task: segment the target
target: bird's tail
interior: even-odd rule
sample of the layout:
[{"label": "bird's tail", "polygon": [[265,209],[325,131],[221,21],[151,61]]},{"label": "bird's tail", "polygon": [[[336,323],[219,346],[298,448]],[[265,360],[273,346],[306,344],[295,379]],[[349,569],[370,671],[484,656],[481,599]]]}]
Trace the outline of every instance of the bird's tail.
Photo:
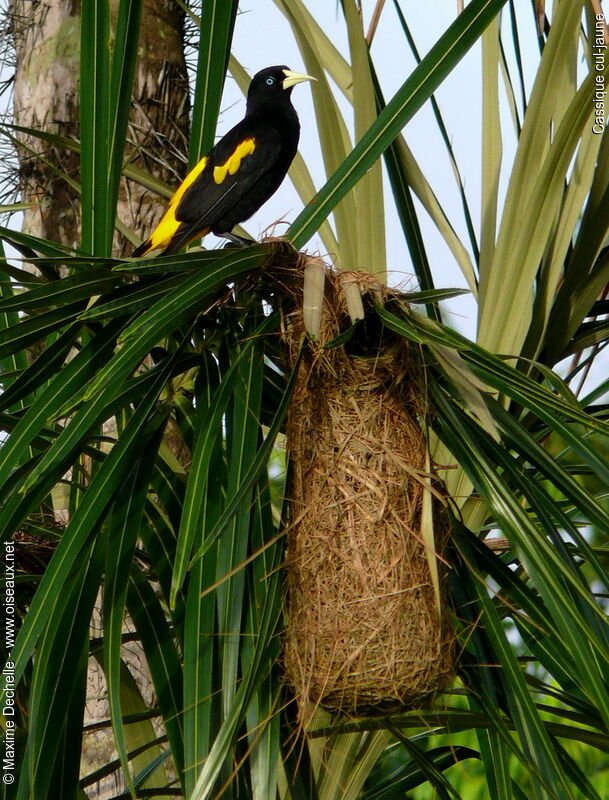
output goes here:
[{"label": "bird's tail", "polygon": [[147,239],[133,251],[132,257],[140,257],[155,249],[162,249],[162,254],[167,255],[174,254],[194,239],[200,237],[207,235],[211,229],[209,225],[203,228],[196,224],[194,225],[181,225],[169,242],[164,248],[162,244],[153,244],[152,237]]},{"label": "bird's tail", "polygon": [[163,251],[163,255],[168,255],[176,253],[192,241],[197,238],[206,236],[211,231],[209,226],[202,229],[199,224],[189,225],[183,224],[173,237],[168,245]]},{"label": "bird's tail", "polygon": [[133,251],[132,257],[140,257],[146,254],[151,248],[152,243],[150,238],[148,238]]}]

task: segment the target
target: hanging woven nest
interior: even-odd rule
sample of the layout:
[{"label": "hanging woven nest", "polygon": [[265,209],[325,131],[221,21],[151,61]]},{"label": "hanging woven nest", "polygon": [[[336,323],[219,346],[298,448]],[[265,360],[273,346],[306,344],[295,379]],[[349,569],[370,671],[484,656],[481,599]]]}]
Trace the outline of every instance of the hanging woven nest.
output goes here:
[{"label": "hanging woven nest", "polygon": [[[383,331],[373,311],[361,324],[347,345],[323,348],[350,325],[340,277],[328,271],[318,341],[305,343],[287,426],[287,444],[290,464],[289,495],[290,521],[287,536],[287,620],[283,651],[286,678],[298,697],[303,720],[317,705],[350,715],[415,707],[447,684],[453,672],[455,648],[452,632],[446,618],[443,596],[443,553],[448,531],[436,485],[429,473],[426,442],[419,422],[425,410],[420,367],[407,341]],[[285,333],[291,360],[294,364],[304,334],[301,303],[288,319]],[[434,543],[426,548],[421,527],[426,492],[434,523]],[[379,286],[372,290],[378,299]]]}]

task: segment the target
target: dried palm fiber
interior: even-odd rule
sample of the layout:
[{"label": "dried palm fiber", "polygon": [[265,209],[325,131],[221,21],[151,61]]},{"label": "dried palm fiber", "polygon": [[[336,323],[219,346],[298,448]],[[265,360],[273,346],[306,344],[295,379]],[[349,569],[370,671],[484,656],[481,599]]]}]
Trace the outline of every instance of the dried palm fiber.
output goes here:
[{"label": "dried palm fiber", "polygon": [[[287,444],[290,461],[289,499],[290,519],[287,536],[287,620],[283,651],[286,679],[295,690],[304,720],[317,705],[348,715],[417,706],[428,696],[444,687],[452,675],[455,647],[444,606],[438,614],[428,556],[420,533],[423,496],[431,482],[426,470],[426,444],[417,416],[423,412],[420,373],[407,342],[390,334],[381,342],[374,312],[360,326],[366,336],[347,353],[345,347],[322,348],[350,324],[336,273],[328,273],[319,342],[306,344],[287,424]],[[298,308],[287,320],[286,337],[293,364],[303,336],[302,313]],[[440,502],[434,501],[435,553],[442,554],[448,532]]]}]

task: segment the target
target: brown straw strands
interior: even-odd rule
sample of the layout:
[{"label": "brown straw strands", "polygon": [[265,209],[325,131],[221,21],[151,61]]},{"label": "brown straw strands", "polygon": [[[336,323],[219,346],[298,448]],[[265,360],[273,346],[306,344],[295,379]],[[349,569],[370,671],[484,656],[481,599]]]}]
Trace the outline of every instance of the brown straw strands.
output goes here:
[{"label": "brown straw strands", "polygon": [[[322,345],[338,335],[346,310],[336,275],[329,273],[319,344],[307,344],[288,421],[287,437],[291,472],[289,491],[291,522],[288,532],[287,575],[287,623],[284,642],[284,671],[298,698],[303,722],[317,704],[350,715],[418,706],[424,698],[442,688],[451,677],[454,660],[453,635],[436,605],[428,558],[420,531],[424,492],[430,491],[430,476],[425,473],[426,444],[418,419],[424,404],[420,394],[418,369],[405,341],[393,338],[385,345],[376,343],[371,354],[361,355],[347,354],[344,347],[322,350]],[[440,503],[434,502],[435,548],[441,554],[448,534]],[[297,310],[291,317],[286,335],[293,356],[302,337],[301,313]]]}]

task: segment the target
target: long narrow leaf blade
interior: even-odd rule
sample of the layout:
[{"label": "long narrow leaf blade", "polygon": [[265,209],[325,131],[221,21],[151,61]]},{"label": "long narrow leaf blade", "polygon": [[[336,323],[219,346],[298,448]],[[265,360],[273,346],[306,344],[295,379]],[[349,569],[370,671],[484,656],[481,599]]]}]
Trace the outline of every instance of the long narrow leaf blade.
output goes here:
[{"label": "long narrow leaf blade", "polygon": [[291,226],[288,235],[297,248],[305,244],[344,195],[386,149],[408,121],[431,95],[446,76],[475,42],[481,33],[499,12],[507,0],[473,0],[433,47],[405,82],[345,160],[320,191],[312,203],[304,209]]}]

